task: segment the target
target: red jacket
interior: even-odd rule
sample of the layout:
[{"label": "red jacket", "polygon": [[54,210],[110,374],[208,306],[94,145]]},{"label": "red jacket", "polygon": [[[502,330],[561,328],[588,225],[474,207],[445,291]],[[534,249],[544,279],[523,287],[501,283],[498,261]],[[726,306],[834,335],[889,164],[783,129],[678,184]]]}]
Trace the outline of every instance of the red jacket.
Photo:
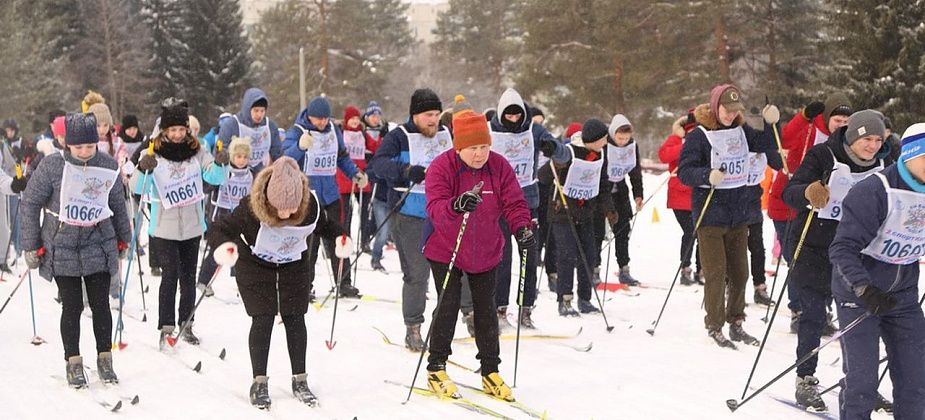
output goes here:
[{"label": "red jacket", "polygon": [[677,176],[677,170],[684,139],[673,134],[667,138],[658,151],[659,158],[662,163],[668,163],[670,175],[667,203],[667,207],[671,209],[689,211],[691,210],[691,188],[683,184]]},{"label": "red jacket", "polygon": [[[821,115],[816,117],[812,124],[799,113],[785,125],[781,133],[781,147],[788,152],[785,168],[792,175],[801,164],[806,152],[812,147],[815,139],[815,129],[817,128],[826,135],[830,134],[828,128]],[[767,212],[769,217],[775,221],[789,221],[797,214],[783,202],[781,195],[788,182],[788,176],[781,172],[777,172],[770,188],[769,193]]]},{"label": "red jacket", "polygon": [[[346,137],[346,132],[351,132],[358,131],[362,132],[365,139],[365,159],[352,159],[359,170],[364,172],[366,171],[367,161],[366,159],[374,155],[379,144],[370,137],[363,129],[362,123],[355,129],[349,129],[347,122],[351,117],[359,117],[359,111],[354,107],[348,106],[345,111],[344,123],[342,129]],[[337,171],[336,176],[336,180],[340,194],[350,194],[352,187],[352,181],[344,175],[342,171]],[[361,192],[370,192],[372,187],[368,184]]]}]

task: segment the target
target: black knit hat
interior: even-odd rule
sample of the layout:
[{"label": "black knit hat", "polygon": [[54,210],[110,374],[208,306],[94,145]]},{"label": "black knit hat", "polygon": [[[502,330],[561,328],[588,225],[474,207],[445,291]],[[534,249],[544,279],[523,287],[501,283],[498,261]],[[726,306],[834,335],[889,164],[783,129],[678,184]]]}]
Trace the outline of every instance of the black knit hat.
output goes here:
[{"label": "black knit hat", "polygon": [[159,126],[162,131],[173,126],[180,126],[189,127],[189,111],[187,102],[182,100],[171,97],[164,100],[161,105],[161,113]]},{"label": "black knit hat", "polygon": [[581,132],[582,141],[585,143],[592,143],[608,136],[608,126],[600,120],[593,118],[591,118],[583,124]]},{"label": "black knit hat", "polygon": [[428,88],[424,88],[415,90],[411,98],[409,113],[411,116],[421,113],[434,110],[443,112],[442,104],[437,94]]},{"label": "black knit hat", "polygon": [[130,114],[124,116],[121,121],[122,125],[122,130],[124,130],[133,127],[138,128],[139,124],[137,116]]},{"label": "black knit hat", "polygon": [[65,116],[65,145],[96,144],[99,140],[97,129],[97,122],[94,113],[72,113]]}]

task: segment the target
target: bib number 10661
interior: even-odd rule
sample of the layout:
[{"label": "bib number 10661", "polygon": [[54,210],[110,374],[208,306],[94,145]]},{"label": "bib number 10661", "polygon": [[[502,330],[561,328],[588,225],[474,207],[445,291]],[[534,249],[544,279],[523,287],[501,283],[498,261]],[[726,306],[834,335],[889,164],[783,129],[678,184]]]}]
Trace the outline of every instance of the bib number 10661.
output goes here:
[{"label": "bib number 10661", "polygon": [[194,197],[199,193],[197,185],[194,183],[190,183],[171,191],[166,194],[166,198],[171,206],[176,205],[190,199]]}]

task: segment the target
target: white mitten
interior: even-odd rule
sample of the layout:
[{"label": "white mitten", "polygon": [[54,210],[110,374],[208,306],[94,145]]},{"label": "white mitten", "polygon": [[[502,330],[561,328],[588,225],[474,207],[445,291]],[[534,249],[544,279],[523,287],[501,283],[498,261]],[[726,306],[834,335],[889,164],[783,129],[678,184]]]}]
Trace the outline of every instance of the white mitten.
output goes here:
[{"label": "white mitten", "polygon": [[221,266],[227,266],[229,267],[234,266],[239,257],[237,245],[232,242],[225,242],[218,246],[213,253],[213,257],[216,263]]},{"label": "white mitten", "polygon": [[314,141],[313,137],[308,133],[304,133],[300,136],[299,143],[299,148],[304,151],[312,148]]},{"label": "white mitten", "polygon": [[335,246],[334,253],[337,258],[345,259],[350,257],[350,254],[353,247],[353,243],[350,237],[345,235],[341,235],[335,239]]}]

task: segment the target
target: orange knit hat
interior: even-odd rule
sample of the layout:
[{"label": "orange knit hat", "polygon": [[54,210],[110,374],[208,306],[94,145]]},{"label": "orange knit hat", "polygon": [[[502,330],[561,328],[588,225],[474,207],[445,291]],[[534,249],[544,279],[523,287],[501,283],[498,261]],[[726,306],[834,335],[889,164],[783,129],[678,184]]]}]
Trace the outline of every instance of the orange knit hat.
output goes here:
[{"label": "orange knit hat", "polygon": [[477,145],[491,145],[492,141],[487,121],[483,114],[467,111],[454,116],[453,121],[453,148],[458,151]]}]

